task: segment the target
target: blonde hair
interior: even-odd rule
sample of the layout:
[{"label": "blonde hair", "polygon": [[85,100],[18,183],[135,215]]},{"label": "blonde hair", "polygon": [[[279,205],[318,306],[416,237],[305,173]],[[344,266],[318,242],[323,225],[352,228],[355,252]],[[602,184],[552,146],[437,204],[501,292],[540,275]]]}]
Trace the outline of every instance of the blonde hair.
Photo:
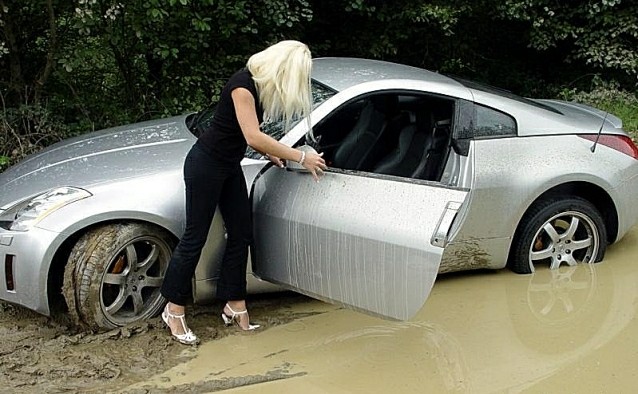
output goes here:
[{"label": "blonde hair", "polygon": [[255,82],[260,102],[264,111],[264,121],[283,119],[285,123],[285,130],[288,131],[291,121],[300,116],[306,117],[310,114],[312,103],[310,85],[312,62],[310,50],[306,45],[298,41],[286,40],[277,43],[251,56],[246,65]]}]

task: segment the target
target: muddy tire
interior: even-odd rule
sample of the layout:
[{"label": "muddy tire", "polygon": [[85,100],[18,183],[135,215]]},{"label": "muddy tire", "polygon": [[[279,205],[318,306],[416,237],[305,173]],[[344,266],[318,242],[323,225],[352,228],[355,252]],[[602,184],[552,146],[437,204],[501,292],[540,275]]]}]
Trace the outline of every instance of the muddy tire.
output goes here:
[{"label": "muddy tire", "polygon": [[170,259],[174,244],[172,236],[164,231],[149,225],[133,223],[106,225],[92,229],[83,235],[72,249],[65,269],[63,291],[70,316],[75,323],[90,330],[110,329],[155,316],[166,302],[160,293],[160,287]]},{"label": "muddy tire", "polygon": [[594,263],[602,260],[607,246],[607,238],[606,229],[601,215],[594,205],[584,199],[576,197],[561,199],[550,199],[541,201],[532,207],[523,218],[514,238],[508,264],[512,271],[521,274],[533,273],[535,266],[545,265],[552,269],[558,268],[561,264],[574,265],[581,263]]}]

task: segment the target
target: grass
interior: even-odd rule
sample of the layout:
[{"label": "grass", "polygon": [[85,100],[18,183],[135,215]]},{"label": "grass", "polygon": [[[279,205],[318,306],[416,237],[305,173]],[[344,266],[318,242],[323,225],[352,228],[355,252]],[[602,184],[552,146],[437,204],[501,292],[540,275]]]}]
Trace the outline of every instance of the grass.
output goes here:
[{"label": "grass", "polygon": [[634,93],[621,90],[615,84],[597,81],[590,92],[571,90],[566,90],[561,93],[561,99],[573,101],[589,105],[608,112],[622,119],[623,123],[623,129],[631,136],[634,141],[638,143],[638,96]]}]

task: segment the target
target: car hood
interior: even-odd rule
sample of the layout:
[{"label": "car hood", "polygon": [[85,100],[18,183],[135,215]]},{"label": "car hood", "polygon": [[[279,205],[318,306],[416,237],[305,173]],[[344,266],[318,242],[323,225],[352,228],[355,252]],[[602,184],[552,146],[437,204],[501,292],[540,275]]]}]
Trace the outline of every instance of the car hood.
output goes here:
[{"label": "car hood", "polygon": [[155,174],[159,172],[181,170],[185,155],[197,138],[187,128],[185,123],[186,115],[170,118],[117,127],[94,132],[57,143],[27,158],[0,174],[0,210],[5,209],[22,200],[52,188],[63,186],[74,186],[88,189],[92,186],[106,182]]}]

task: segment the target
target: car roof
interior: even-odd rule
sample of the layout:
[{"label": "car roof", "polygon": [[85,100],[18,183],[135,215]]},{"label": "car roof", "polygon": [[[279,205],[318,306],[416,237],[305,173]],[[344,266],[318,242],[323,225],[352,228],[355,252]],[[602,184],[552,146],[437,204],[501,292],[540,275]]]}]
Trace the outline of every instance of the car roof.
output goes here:
[{"label": "car roof", "polygon": [[377,86],[385,88],[389,85],[383,81],[394,81],[399,88],[411,87],[458,98],[464,98],[485,106],[497,109],[515,117],[518,124],[519,135],[559,134],[574,133],[596,133],[603,123],[605,132],[616,133],[625,133],[621,130],[622,122],[618,117],[589,108],[555,100],[534,100],[520,97],[505,90],[484,85],[472,81],[456,79],[428,70],[406,65],[384,61],[359,58],[337,57],[313,58],[312,79],[336,91],[340,92],[358,85],[378,82]]},{"label": "car roof", "polygon": [[463,85],[453,79],[438,73],[415,67],[384,61],[359,58],[336,57],[314,58],[312,75],[313,79],[328,87],[337,91],[341,91],[359,84],[387,79],[413,80],[446,85],[468,91]]}]

